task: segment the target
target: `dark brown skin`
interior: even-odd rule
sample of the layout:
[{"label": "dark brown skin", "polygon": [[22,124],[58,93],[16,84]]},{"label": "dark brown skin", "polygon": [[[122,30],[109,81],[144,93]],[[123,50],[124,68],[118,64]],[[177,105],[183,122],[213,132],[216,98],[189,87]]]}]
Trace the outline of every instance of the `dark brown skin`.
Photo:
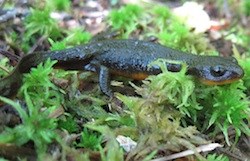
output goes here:
[{"label": "dark brown skin", "polygon": [[[149,64],[158,59],[165,59],[173,61],[178,61],[186,63],[188,66],[187,74],[191,75],[199,79],[206,84],[213,85],[221,85],[233,82],[241,78],[245,74],[234,58],[226,58],[215,56],[199,56],[171,49],[155,43],[136,40],[102,40],[104,41],[95,42],[80,46],[64,50],[58,51],[39,52],[27,55],[23,57],[13,72],[8,76],[0,81],[0,96],[10,97],[16,94],[22,83],[22,74],[29,72],[31,68],[36,66],[40,63],[43,62],[49,58],[52,60],[57,60],[55,67],[67,70],[83,70],[95,72],[99,74],[99,84],[101,89],[106,95],[110,96],[114,95],[110,88],[110,74],[120,75],[140,80],[145,78],[149,75],[159,74],[161,71],[159,67],[155,66],[148,68]],[[177,72],[181,70],[181,66],[177,64],[166,63],[168,70],[173,72]]]}]

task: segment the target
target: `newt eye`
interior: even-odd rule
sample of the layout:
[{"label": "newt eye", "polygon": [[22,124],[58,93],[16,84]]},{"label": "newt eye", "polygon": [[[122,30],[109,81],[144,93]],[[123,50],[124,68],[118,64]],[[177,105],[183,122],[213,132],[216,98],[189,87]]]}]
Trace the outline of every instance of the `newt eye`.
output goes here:
[{"label": "newt eye", "polygon": [[214,66],[216,67],[212,67],[210,70],[212,76],[217,77],[223,76],[226,72],[227,71],[220,66]]}]

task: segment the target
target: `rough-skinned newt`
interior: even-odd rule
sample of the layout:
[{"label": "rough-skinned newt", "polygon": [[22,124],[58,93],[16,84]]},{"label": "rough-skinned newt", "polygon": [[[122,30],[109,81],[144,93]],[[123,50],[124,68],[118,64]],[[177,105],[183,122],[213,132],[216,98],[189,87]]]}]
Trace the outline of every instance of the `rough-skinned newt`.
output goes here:
[{"label": "rough-skinned newt", "polygon": [[[0,81],[0,95],[2,96],[9,97],[17,93],[18,90],[22,83],[22,74],[29,72],[31,68],[37,66],[39,63],[43,62],[49,58],[52,60],[57,60],[55,67],[67,70],[83,70],[95,72],[99,74],[99,84],[102,91],[108,96],[112,96],[112,92],[110,88],[110,75],[113,74],[120,75],[140,80],[145,78],[149,75],[154,75],[162,72],[158,66],[147,67],[150,63],[160,58],[170,60],[183,62],[187,64],[188,66],[187,74],[191,75],[200,79],[203,83],[211,85],[221,85],[233,82],[241,78],[245,74],[234,58],[227,58],[215,56],[202,56],[191,54],[168,48],[157,43],[134,40],[102,40],[104,41],[94,42],[84,45],[58,51],[37,52],[24,56],[11,74]],[[166,62],[167,69],[173,72],[177,72],[181,70],[181,65]]]}]

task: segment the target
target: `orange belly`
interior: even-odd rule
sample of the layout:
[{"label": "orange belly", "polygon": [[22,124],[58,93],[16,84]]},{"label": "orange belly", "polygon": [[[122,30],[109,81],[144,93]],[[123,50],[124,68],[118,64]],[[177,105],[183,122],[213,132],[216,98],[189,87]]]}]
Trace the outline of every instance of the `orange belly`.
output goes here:
[{"label": "orange belly", "polygon": [[123,76],[129,78],[131,78],[135,80],[142,80],[148,77],[149,75],[145,73],[141,72],[135,73],[125,73],[121,71],[111,71],[111,74],[116,75]]}]

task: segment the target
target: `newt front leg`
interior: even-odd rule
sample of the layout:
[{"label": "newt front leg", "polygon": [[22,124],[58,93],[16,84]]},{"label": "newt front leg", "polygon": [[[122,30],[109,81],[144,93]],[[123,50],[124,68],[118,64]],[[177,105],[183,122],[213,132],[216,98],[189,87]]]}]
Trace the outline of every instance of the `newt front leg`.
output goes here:
[{"label": "newt front leg", "polygon": [[96,72],[98,74],[99,80],[99,85],[102,92],[108,96],[111,97],[113,96],[113,93],[110,87],[110,72],[108,68],[102,65],[95,61],[90,62],[92,63],[86,65],[85,67],[84,65],[84,69],[87,71]]}]

